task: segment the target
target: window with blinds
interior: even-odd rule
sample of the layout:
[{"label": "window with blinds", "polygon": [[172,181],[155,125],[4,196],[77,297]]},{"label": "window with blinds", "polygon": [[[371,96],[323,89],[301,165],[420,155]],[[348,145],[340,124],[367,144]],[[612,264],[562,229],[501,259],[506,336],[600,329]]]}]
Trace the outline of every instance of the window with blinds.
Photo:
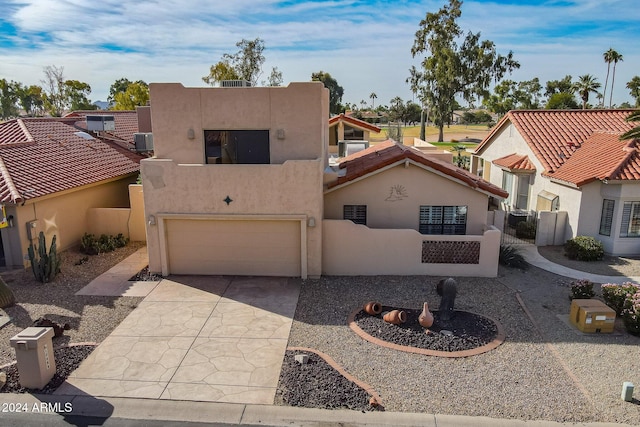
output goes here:
[{"label": "window with blinds", "polygon": [[343,219],[352,221],[357,224],[367,225],[367,205],[343,205]]},{"label": "window with blinds", "polygon": [[624,202],[623,207],[623,211],[621,224],[620,237],[640,237],[640,202],[636,201],[631,202]]},{"label": "window with blinds", "polygon": [[604,199],[602,208],[600,225],[599,234],[601,235],[610,236],[613,219],[614,210],[615,204],[615,200]]},{"label": "window with blinds", "polygon": [[458,235],[466,235],[467,206],[420,206],[419,228],[419,232],[423,234]]}]

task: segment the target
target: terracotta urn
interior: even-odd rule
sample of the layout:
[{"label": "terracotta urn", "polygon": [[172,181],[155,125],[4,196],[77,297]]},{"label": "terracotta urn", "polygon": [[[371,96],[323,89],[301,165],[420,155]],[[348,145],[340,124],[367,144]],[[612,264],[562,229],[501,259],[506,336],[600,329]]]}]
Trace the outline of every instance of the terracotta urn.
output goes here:
[{"label": "terracotta urn", "polygon": [[397,325],[401,324],[406,322],[406,312],[401,310],[393,310],[389,312],[388,312],[383,316],[383,320],[386,322]]},{"label": "terracotta urn", "polygon": [[434,317],[433,315],[429,310],[427,302],[424,302],[423,306],[423,310],[418,319],[420,325],[424,328],[428,328],[432,326],[434,321]]},{"label": "terracotta urn", "polygon": [[364,310],[367,314],[372,315],[379,315],[382,311],[382,305],[378,302],[374,301],[370,301],[364,305]]}]

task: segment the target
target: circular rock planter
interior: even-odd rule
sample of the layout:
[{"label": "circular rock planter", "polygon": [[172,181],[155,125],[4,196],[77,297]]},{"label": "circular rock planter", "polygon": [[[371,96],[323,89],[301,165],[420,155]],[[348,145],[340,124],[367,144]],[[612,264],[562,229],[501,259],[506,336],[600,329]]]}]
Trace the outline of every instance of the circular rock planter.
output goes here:
[{"label": "circular rock planter", "polygon": [[[438,311],[432,311],[434,318],[434,324],[426,330],[417,321],[422,310],[401,308],[406,312],[407,321],[399,325],[390,324],[384,321],[381,315],[372,316],[359,309],[355,310],[349,317],[348,322],[351,329],[364,339],[377,345],[402,351],[440,357],[466,357],[481,354],[496,348],[504,341],[505,337],[502,327],[498,322],[485,316],[466,311],[455,311],[451,320],[446,322],[439,319]],[[383,313],[399,308],[383,306]]]}]

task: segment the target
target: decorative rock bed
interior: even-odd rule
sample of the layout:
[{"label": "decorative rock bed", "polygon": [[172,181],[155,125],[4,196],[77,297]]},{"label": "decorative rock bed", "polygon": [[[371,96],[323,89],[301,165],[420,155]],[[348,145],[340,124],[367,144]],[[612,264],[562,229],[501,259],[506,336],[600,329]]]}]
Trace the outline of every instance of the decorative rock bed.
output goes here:
[{"label": "decorative rock bed", "polygon": [[[375,344],[402,351],[441,357],[466,357],[484,353],[497,347],[504,341],[505,337],[502,327],[497,321],[475,313],[464,311],[455,311],[450,321],[441,320],[438,311],[432,311],[434,318],[434,324],[426,331],[417,321],[422,310],[416,309],[408,309],[383,306],[382,314],[378,315],[369,315],[362,309],[357,309],[350,315],[348,320],[350,328],[364,339]],[[397,325],[390,324],[383,320],[383,314],[396,309],[405,311],[407,319],[405,323]]]}]

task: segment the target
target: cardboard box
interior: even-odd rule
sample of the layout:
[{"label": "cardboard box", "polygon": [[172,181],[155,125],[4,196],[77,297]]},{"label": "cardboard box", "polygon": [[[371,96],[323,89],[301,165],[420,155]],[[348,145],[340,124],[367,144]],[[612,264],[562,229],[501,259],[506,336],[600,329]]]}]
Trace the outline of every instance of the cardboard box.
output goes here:
[{"label": "cardboard box", "polygon": [[601,301],[593,299],[574,299],[571,304],[570,319],[571,323],[575,325],[580,331],[587,333],[612,333],[614,328],[616,315],[614,310],[609,307]]}]

